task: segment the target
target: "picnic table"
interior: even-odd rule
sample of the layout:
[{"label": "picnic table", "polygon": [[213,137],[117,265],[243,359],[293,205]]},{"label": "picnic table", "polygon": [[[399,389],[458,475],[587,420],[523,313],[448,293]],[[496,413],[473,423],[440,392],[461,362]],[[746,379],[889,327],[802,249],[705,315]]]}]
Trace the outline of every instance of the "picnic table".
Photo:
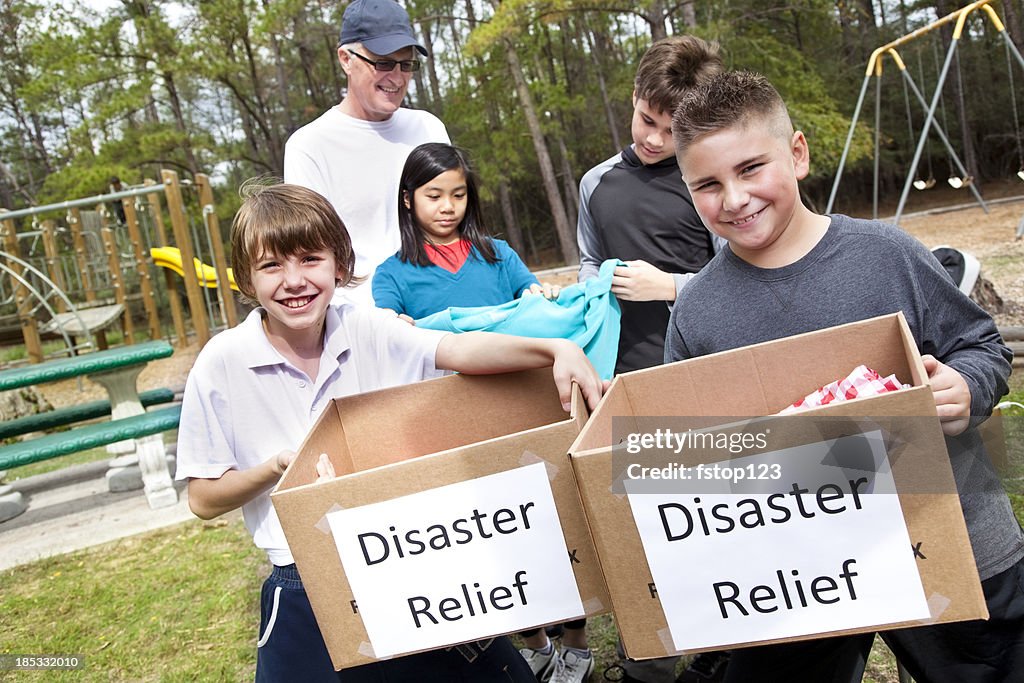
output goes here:
[{"label": "picnic table", "polygon": [[[165,399],[152,396],[140,398],[137,388],[138,375],[150,361],[171,356],[174,350],[166,341],[152,341],[0,371],[0,391],[85,376],[103,386],[108,393],[111,420],[31,439],[0,448],[0,469],[22,465],[106,444],[109,451],[123,456],[114,460],[107,477],[111,490],[122,490],[117,482],[132,478],[136,466],[141,472],[142,485],[151,508],[175,504],[178,498],[169,473],[161,432],[176,428],[180,411],[179,406],[146,412],[142,398],[151,403]],[[74,414],[75,407],[60,409]]]}]

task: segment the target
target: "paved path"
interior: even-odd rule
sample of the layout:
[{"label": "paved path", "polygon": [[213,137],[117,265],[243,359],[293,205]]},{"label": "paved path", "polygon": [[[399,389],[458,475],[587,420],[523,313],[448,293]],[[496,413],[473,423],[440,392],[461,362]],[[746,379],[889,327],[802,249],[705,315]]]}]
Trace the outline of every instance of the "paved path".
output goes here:
[{"label": "paved path", "polygon": [[78,550],[155,529],[196,519],[188,509],[184,483],[175,483],[180,497],[176,505],[155,510],[149,509],[143,490],[115,493],[108,493],[105,478],[108,460],[102,460],[12,482],[12,486],[29,499],[29,507],[25,513],[0,524],[0,571],[39,559]]}]

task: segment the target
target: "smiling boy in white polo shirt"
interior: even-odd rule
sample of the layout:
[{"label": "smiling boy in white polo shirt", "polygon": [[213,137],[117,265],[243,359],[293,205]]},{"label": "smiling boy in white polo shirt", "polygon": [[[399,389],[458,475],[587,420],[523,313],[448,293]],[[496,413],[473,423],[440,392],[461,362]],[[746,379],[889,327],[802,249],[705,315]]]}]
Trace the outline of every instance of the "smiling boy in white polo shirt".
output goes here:
[{"label": "smiling boy in white polo shirt", "polygon": [[256,680],[433,681],[533,681],[531,671],[506,638],[497,638],[470,661],[456,650],[439,650],[334,672],[269,495],[321,411],[332,398],[408,383],[438,375],[441,368],[476,375],[551,366],[564,405],[569,403],[571,381],[578,382],[589,405],[594,406],[602,393],[602,383],[578,346],[565,340],[524,338],[486,333],[449,334],[416,328],[379,309],[344,303],[330,304],[335,289],[353,282],[354,255],[345,227],[329,203],[317,193],[294,184],[262,187],[242,204],[232,228],[234,271],[240,291],[260,304],[243,323],[214,337],[199,354],[186,386],[178,440],[178,479],[189,479],[189,505],[196,515],[206,520],[240,507],[257,546],[265,550],[275,569],[263,586]]}]

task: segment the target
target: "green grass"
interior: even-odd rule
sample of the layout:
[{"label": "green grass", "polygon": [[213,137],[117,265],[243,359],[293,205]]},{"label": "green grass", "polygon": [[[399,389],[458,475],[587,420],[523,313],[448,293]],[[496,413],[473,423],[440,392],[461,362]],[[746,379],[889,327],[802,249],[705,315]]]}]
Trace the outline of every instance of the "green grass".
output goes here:
[{"label": "green grass", "polygon": [[[1002,473],[1005,487],[1019,519],[1024,519],[1024,454],[1024,409],[1017,407],[1010,407],[1002,411],[1002,426],[1004,431],[1007,448],[1007,466]],[[1004,400],[1015,402],[1024,406],[1024,389],[1019,389],[1007,395]],[[1018,371],[1017,375],[1024,375]]]},{"label": "green grass", "polygon": [[[110,459],[117,457],[106,450],[106,445],[96,448],[66,455],[7,470],[1,481],[5,483],[10,483],[17,480],[66,468],[70,466]],[[176,430],[163,435],[165,444],[173,444],[176,439]]]},{"label": "green grass", "polygon": [[[27,359],[27,352],[26,348],[23,344],[4,347],[0,352],[0,363],[10,363]],[[48,356],[67,347],[62,338],[58,340],[50,340],[42,342],[42,349],[44,356]]]},{"label": "green grass", "polygon": [[116,457],[106,451],[106,446],[96,448],[14,468],[8,470],[3,478],[4,483],[10,483],[16,480],[65,468],[74,465],[83,464]]},{"label": "green grass", "polygon": [[141,535],[89,550],[45,560],[0,573],[0,612],[5,626],[0,631],[0,652],[15,654],[74,654],[85,656],[84,668],[76,671],[18,672],[17,681],[143,681],[252,680],[258,619],[259,586],[268,569],[264,554],[255,548],[241,521],[205,523],[197,521]]},{"label": "green grass", "polygon": [[[27,360],[27,350],[23,343],[0,347],[0,365],[17,362],[21,362]],[[49,339],[42,342],[43,356],[48,357],[67,348],[63,338]],[[115,326],[105,332],[108,345],[112,347],[122,345],[125,341],[123,332],[119,326]],[[141,343],[150,339],[147,327],[144,320],[136,322],[132,337],[135,343]],[[76,342],[83,343],[85,338],[76,338]]]}]

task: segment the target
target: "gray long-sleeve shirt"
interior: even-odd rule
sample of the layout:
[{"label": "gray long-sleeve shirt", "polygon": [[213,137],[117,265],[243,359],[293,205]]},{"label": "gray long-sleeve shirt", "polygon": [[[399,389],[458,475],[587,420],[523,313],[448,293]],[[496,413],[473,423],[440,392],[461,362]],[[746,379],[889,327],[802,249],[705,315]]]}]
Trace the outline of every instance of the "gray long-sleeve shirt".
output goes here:
[{"label": "gray long-sleeve shirt", "polygon": [[700,356],[899,311],[903,311],[921,354],[930,354],[962,374],[971,392],[971,428],[947,444],[976,561],[982,580],[1003,571],[1024,556],[1024,536],[981,443],[976,425],[989,415],[997,400],[1006,392],[1012,354],[1002,342],[992,318],[959,290],[927,248],[893,225],[832,214],[828,232],[810,252],[795,263],[776,269],[762,269],[747,263],[726,248],[688,283],[686,293],[674,305],[666,340],[666,362]]},{"label": "gray long-sleeve shirt", "polygon": [[[581,261],[578,279],[582,281],[596,276],[601,263],[607,259],[642,260],[674,276],[677,294],[683,286],[713,255],[715,244],[696,212],[674,156],[649,166],[642,163],[630,146],[587,172],[580,182],[580,207],[577,230]],[[616,372],[626,372],[660,364],[664,353],[664,338],[670,310],[666,301],[620,301],[622,316],[619,351]]]}]

